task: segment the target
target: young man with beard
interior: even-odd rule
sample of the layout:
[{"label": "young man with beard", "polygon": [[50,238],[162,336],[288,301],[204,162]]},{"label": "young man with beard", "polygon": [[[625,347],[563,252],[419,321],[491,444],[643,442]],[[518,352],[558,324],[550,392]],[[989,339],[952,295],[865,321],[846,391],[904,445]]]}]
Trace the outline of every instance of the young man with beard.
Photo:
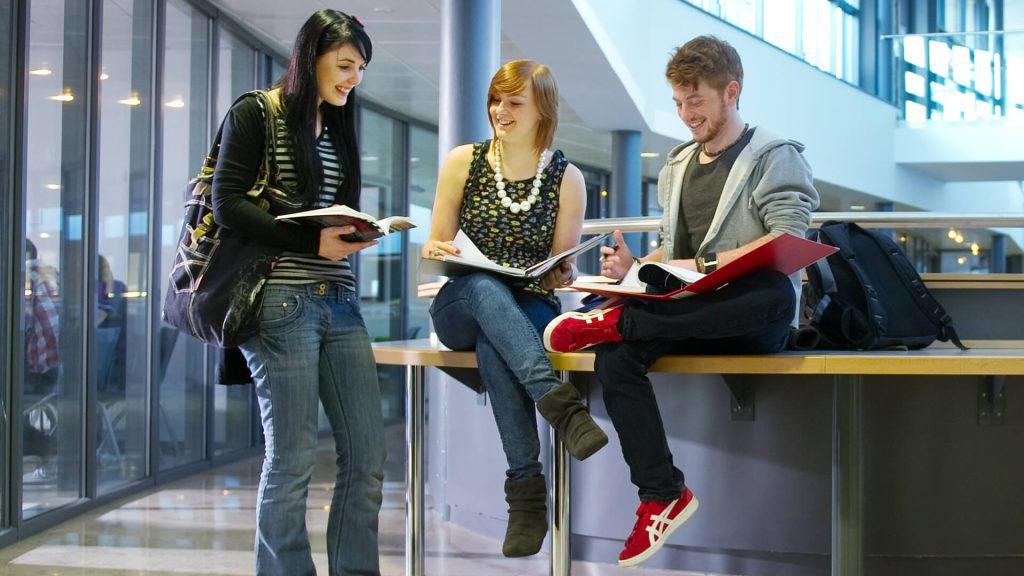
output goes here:
[{"label": "young man with beard", "polygon": [[[602,275],[620,279],[634,273],[641,261],[659,261],[706,273],[723,266],[785,231],[803,236],[818,201],[809,166],[801,154],[804,146],[743,122],[738,109],[743,79],[742,63],[734,47],[716,37],[700,36],[678,49],[665,70],[679,117],[693,133],[693,140],[674,148],[660,174],[657,193],[664,212],[660,227],[661,247],[642,259],[633,258],[619,231],[615,232],[618,247],[603,249]],[[791,325],[795,326],[800,277],[772,271],[750,274],[713,292],[671,301],[620,300],[586,313],[568,312],[551,321],[545,332],[545,344],[551,351],[568,352],[596,346],[595,370],[601,383],[606,407],[620,438],[623,453],[641,500],[635,525],[618,559],[621,566],[634,566],[650,558],[664,544],[667,537],[693,514],[698,504],[673,459],[647,370],[660,356],[676,353],[775,353],[785,348]]]}]

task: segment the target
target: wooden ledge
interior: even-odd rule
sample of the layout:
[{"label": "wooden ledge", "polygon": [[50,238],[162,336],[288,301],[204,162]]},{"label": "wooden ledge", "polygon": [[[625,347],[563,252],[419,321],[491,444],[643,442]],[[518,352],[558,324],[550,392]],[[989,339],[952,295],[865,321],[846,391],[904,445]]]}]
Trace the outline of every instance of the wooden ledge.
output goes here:
[{"label": "wooden ledge", "polygon": [[[976,348],[964,352],[955,348],[937,347],[914,351],[843,352],[838,351],[786,352],[770,355],[703,355],[695,356],[675,355],[663,357],[652,368],[652,372],[696,374],[757,374],[890,375],[1024,375],[1024,343],[1015,348]],[[475,353],[449,350],[426,339],[373,343],[375,359],[379,364],[392,365],[473,368],[477,367]],[[554,369],[575,372],[593,372],[593,354],[589,352],[564,354],[549,353]]]}]

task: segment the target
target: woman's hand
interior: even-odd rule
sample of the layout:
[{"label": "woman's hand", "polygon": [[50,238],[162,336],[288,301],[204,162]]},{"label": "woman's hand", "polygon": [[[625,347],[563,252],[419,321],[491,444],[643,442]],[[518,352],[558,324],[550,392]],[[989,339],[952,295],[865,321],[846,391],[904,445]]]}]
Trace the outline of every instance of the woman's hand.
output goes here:
[{"label": "woman's hand", "polygon": [[440,259],[447,255],[460,255],[460,250],[453,245],[451,241],[446,241],[430,240],[421,248],[421,256],[425,258]]},{"label": "woman's hand", "polygon": [[625,277],[634,262],[633,256],[620,230],[614,230],[615,247],[601,247],[600,251],[602,255],[601,272],[603,276],[619,280]]},{"label": "woman's hand", "polygon": [[349,242],[342,239],[342,235],[353,234],[356,230],[354,226],[332,226],[321,229],[319,250],[318,255],[326,259],[333,261],[338,261],[352,254],[369,247],[377,245],[378,241],[374,240],[366,242]]},{"label": "woman's hand", "polygon": [[565,261],[558,266],[547,273],[542,279],[540,284],[543,289],[548,290],[552,290],[559,287],[568,286],[574,282],[578,275],[576,267],[573,262]]}]

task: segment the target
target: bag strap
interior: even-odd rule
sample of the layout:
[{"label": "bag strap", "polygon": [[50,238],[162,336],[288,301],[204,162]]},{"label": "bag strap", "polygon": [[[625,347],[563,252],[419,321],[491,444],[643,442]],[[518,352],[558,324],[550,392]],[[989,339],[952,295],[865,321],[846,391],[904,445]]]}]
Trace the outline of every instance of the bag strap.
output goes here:
[{"label": "bag strap", "polygon": [[249,93],[257,96],[260,100],[263,110],[265,135],[264,140],[264,150],[263,159],[256,182],[250,195],[257,196],[272,180],[277,181],[278,167],[274,159],[274,154],[277,144],[276,120],[278,107],[267,91],[257,90]]},{"label": "bag strap", "polygon": [[[270,166],[275,168],[274,176],[276,177],[276,163],[272,161],[272,151],[276,144],[276,128],[275,121],[276,107],[266,91],[260,90],[253,90],[242,94],[236,98],[231,107],[235,106],[243,99],[250,96],[255,96],[260,99],[264,109],[265,129],[265,143],[270,144],[264,147],[264,157],[257,180],[257,187],[261,191],[270,179]],[[226,115],[217,130],[208,153],[200,169],[197,179],[212,179],[219,153]]]},{"label": "bag strap", "polygon": [[951,316],[945,311],[943,306],[931,295],[920,276],[903,254],[898,245],[880,234],[865,231],[866,235],[888,256],[890,261],[897,269],[898,275],[907,290],[911,292],[918,307],[938,325],[939,330],[938,339],[942,341],[951,341],[962,350],[969,349],[961,341],[952,325]]}]

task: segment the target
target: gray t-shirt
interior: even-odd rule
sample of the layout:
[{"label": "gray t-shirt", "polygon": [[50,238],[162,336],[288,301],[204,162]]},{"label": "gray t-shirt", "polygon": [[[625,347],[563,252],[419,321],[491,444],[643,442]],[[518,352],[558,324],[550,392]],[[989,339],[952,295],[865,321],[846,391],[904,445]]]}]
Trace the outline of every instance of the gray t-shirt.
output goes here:
[{"label": "gray t-shirt", "polygon": [[680,196],[680,215],[676,232],[673,259],[686,259],[695,258],[697,250],[706,236],[712,222],[728,176],[739,154],[750,141],[755,129],[749,129],[731,146],[708,164],[699,164],[697,153],[689,163],[684,174],[682,185],[683,192]]}]

